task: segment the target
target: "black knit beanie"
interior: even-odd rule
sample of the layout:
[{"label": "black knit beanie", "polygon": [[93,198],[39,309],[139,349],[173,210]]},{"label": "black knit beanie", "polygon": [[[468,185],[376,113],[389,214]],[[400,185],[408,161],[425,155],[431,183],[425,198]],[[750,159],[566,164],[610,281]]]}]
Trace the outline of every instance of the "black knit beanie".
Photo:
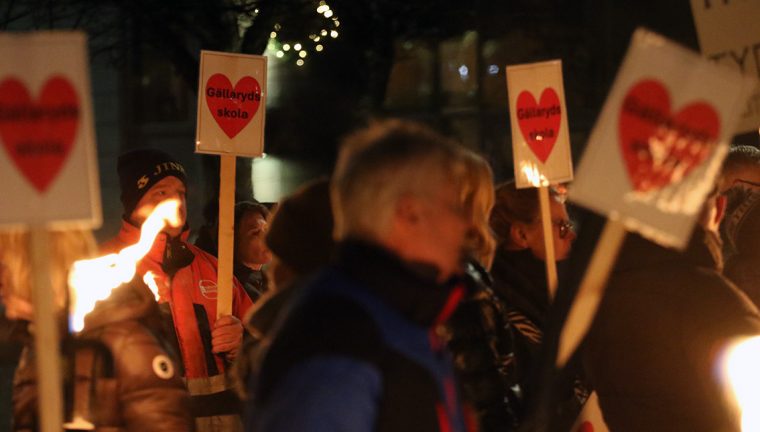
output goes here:
[{"label": "black knit beanie", "polygon": [[301,275],[305,275],[314,271],[328,263],[334,247],[334,243],[332,235],[333,227],[333,219],[329,194],[329,184],[327,179],[319,179],[306,184],[293,194],[282,201],[273,213],[266,238],[267,247],[283,262]]},{"label": "black knit beanie", "polygon": [[186,186],[185,168],[167,153],[159,150],[146,148],[134,150],[123,154],[118,157],[117,168],[120,184],[122,202],[124,210],[124,218],[128,219],[141,199],[150,188],[165,177],[173,176],[179,179]]}]

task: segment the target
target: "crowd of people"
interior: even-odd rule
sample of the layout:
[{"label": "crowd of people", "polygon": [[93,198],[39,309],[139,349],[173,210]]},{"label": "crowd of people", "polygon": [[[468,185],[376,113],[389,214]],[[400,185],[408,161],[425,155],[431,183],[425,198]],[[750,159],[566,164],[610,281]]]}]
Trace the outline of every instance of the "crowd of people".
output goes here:
[{"label": "crowd of people", "polygon": [[[597,316],[579,352],[567,366],[545,425],[536,425],[530,415],[538,401],[551,300],[546,274],[546,245],[536,189],[518,189],[513,181],[495,184],[491,168],[483,157],[419,123],[394,119],[374,122],[345,138],[332,177],[314,180],[273,206],[247,200],[235,206],[233,313],[217,317],[217,260],[212,228],[191,244],[186,208],[186,173],[182,165],[162,150],[140,149],[121,155],[117,164],[124,214],[119,235],[97,248],[89,231],[52,232],[50,270],[61,328],[66,328],[67,273],[74,261],[120,250],[139,241],[141,225],[160,202],[177,199],[180,224],[166,227],[140,262],[133,280],[118,287],[87,315],[83,331],[64,338],[66,420],[79,419],[102,431],[454,431],[570,430],[592,391],[597,393],[605,422],[612,431],[696,431],[739,430],[739,414],[721,375],[716,373],[721,350],[738,337],[760,335],[759,288],[760,150],[750,146],[733,146],[685,251],[666,249],[638,235],[629,234],[613,270]],[[13,382],[13,431],[38,430],[34,357],[28,232],[0,232],[0,290],[4,312],[2,337],[24,346]],[[566,206],[564,185],[556,185],[550,192],[551,230],[559,278],[562,282],[576,233]],[[143,278],[150,271],[158,288],[154,295]]]}]

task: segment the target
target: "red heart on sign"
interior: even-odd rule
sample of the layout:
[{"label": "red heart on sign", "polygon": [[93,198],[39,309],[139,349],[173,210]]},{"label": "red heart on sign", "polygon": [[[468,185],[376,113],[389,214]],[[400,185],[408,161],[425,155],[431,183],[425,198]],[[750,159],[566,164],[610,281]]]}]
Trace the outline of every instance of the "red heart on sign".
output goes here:
[{"label": "red heart on sign", "polygon": [[720,120],[715,109],[706,102],[699,101],[688,104],[675,114],[671,114],[670,96],[665,86],[656,80],[649,79],[638,82],[630,88],[624,99],[619,118],[619,133],[621,149],[628,173],[634,189],[641,192],[656,190],[673,183],[677,183],[706,160],[716,146],[720,128]]},{"label": "red heart on sign", "polygon": [[206,100],[208,107],[217,123],[230,139],[234,138],[252,119],[259,107],[261,98],[260,86],[257,80],[250,76],[246,76],[240,79],[233,89],[230,81],[224,74],[216,73],[209,78],[206,85]]},{"label": "red heart on sign", "polygon": [[523,136],[532,151],[541,162],[545,163],[552,151],[558,136],[562,115],[559,97],[553,88],[545,88],[542,92],[539,104],[529,91],[524,91],[519,94],[516,102],[518,123]]},{"label": "red heart on sign", "polygon": [[8,78],[0,82],[0,136],[5,150],[23,176],[41,193],[45,192],[58,175],[71,152],[79,124],[80,112],[79,99],[75,89],[65,77],[55,76],[48,79],[43,85],[37,102],[32,100],[26,86],[17,78]]}]

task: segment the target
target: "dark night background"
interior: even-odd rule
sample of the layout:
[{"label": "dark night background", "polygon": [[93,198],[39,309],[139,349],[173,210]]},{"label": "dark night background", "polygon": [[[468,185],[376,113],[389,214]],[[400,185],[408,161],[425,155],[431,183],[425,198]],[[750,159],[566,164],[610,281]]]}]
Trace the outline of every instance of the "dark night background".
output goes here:
[{"label": "dark night background", "polygon": [[[117,232],[121,210],[115,167],[118,154],[134,147],[151,146],[167,150],[186,164],[190,177],[190,221],[195,229],[203,223],[203,205],[215,200],[218,165],[216,156],[194,156],[198,62],[200,49],[268,55],[269,80],[265,150],[268,157],[254,162],[239,157],[237,191],[240,200],[254,195],[264,201],[274,201],[306,179],[330,172],[340,137],[371,117],[400,116],[426,121],[488,158],[499,181],[512,177],[512,158],[504,66],[561,58],[574,159],[578,159],[635,28],[644,26],[693,49],[699,49],[689,0],[460,0],[327,0],[332,16],[317,13],[320,0],[59,0],[0,0],[0,31],[82,29],[90,38],[91,72],[105,224],[96,234],[101,241]],[[0,390],[0,432],[6,430],[10,395],[5,385]],[[283,50],[299,42],[307,53],[301,66],[293,49]],[[756,144],[757,133],[736,137],[743,142]]]}]

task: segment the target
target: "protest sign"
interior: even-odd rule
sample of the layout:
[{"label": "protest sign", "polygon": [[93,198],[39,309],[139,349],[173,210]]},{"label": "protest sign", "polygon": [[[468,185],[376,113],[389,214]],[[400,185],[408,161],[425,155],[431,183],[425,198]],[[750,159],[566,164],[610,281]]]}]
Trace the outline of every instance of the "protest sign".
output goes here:
[{"label": "protest sign", "polygon": [[635,231],[664,246],[682,248],[687,244],[707,194],[712,191],[732,134],[755,80],[726,67],[710,62],[698,55],[653,33],[640,29],[634,33],[630,47],[590,137],[570,192],[570,200],[609,217],[561,333],[557,359],[558,367],[566,363],[591,325],[608,277],[627,230]]},{"label": "protest sign", "polygon": [[238,156],[257,157],[263,153],[267,72],[267,57],[259,56],[207,51],[201,51],[196,140],[196,153],[231,154]]},{"label": "protest sign", "polygon": [[561,61],[556,60],[546,62],[507,66],[507,81],[512,137],[513,158],[517,188],[538,187],[541,181],[549,184],[567,182],[573,179],[573,171],[570,148],[568,119],[565,103]]},{"label": "protest sign", "polygon": [[0,113],[0,172],[4,173],[0,187],[0,225],[51,226],[73,225],[86,228],[95,228],[101,225],[101,207],[85,34],[72,32],[44,32],[24,34],[0,34]]},{"label": "protest sign", "polygon": [[[756,24],[760,16],[760,2],[744,0],[691,0],[691,7],[701,50],[704,56],[718,63],[727,65],[760,80],[760,27]],[[748,89],[750,95],[749,100],[744,106],[735,133],[757,131],[760,126],[760,86]]]},{"label": "protest sign", "polygon": [[256,157],[263,155],[267,75],[267,57],[259,56],[207,51],[202,51],[199,76],[196,153],[220,154],[220,169],[218,245],[217,316],[231,315],[233,266],[235,178],[236,156]]},{"label": "protest sign", "polygon": [[41,32],[21,34],[0,34],[0,119],[0,171],[4,174],[0,186],[0,225],[24,227],[30,229],[30,250],[35,356],[38,402],[41,432],[61,431],[63,408],[59,332],[55,319],[57,315],[51,285],[49,248],[47,230],[52,227],[94,228],[101,224],[100,197],[88,69],[87,43],[85,35],[79,32]]},{"label": "protest sign", "polygon": [[690,51],[655,34],[637,29],[630,48],[591,135],[569,195],[572,201],[608,216],[614,215],[628,228],[666,246],[681,248],[686,245],[705,197],[712,188],[735,127],[754,80],[729,69],[710,62]]},{"label": "protest sign", "polygon": [[546,62],[507,66],[506,71],[512,135],[512,146],[516,188],[537,187],[539,196],[540,212],[546,254],[545,261],[549,296],[553,299],[557,284],[557,276],[555,254],[553,240],[553,223],[551,217],[548,184],[572,181],[573,175],[567,117],[562,76],[561,61],[556,60]]}]

